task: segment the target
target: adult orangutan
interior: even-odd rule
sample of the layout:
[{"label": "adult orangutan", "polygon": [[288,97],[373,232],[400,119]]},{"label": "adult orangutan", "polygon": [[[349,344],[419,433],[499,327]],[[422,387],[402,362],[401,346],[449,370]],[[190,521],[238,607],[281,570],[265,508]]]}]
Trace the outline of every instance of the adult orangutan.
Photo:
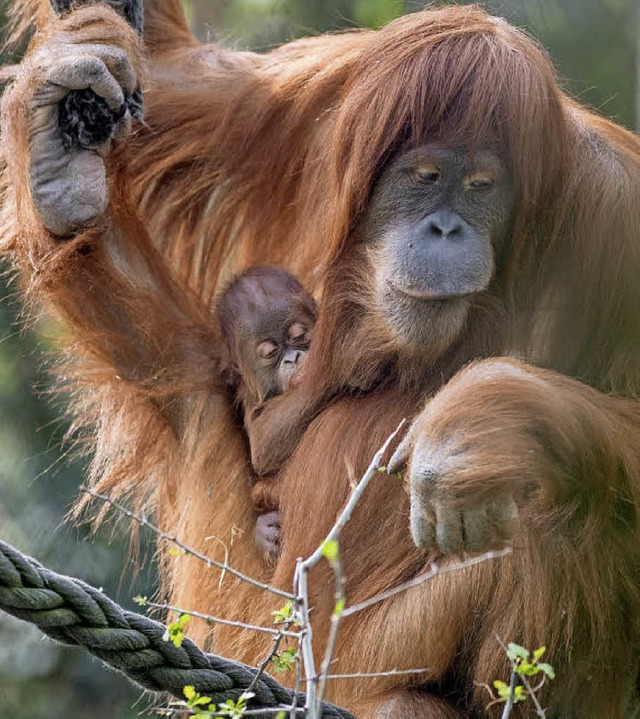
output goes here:
[{"label": "adult orangutan", "polygon": [[[247,446],[228,402],[217,389],[216,331],[210,327],[210,308],[221,279],[255,262],[285,264],[307,284],[323,263],[321,313],[300,385],[273,400],[256,421],[252,455],[257,471],[277,471],[281,491],[282,551],[272,582],[289,587],[296,557],[314,550],[330,526],[356,478],[403,415],[413,421],[392,462],[407,465],[407,494],[395,478],[379,478],[365,494],[340,542],[350,604],[419,574],[432,559],[513,543],[512,556],[439,577],[347,619],[340,634],[333,671],[345,673],[426,667],[427,673],[332,682],[329,696],[364,717],[448,717],[481,715],[489,697],[480,685],[509,674],[495,635],[534,648],[544,643],[559,677],[541,697],[551,716],[618,718],[633,707],[638,666],[640,435],[639,379],[640,146],[634,135],[586,111],[562,93],[546,55],[526,35],[474,7],[451,7],[409,15],[380,30],[301,40],[262,56],[197,45],[184,23],[178,0],[146,1],[144,61],[137,40],[112,10],[82,7],[60,22],[48,17],[47,3],[22,2],[16,10],[24,28],[28,4],[37,14],[40,28],[3,103],[4,182],[3,245],[21,271],[27,295],[59,313],[68,323],[70,364],[60,374],[77,389],[77,422],[96,438],[90,480],[103,491],[128,492],[154,506],[161,525],[203,552],[228,551],[230,564],[255,575],[266,572],[252,541]],[[184,557],[164,557],[173,604],[255,623],[268,620],[273,598]],[[130,135],[126,115],[114,129],[114,138],[93,151],[65,149],[59,135],[57,107],[70,88],[92,88],[116,109],[141,81],[145,85],[145,124]],[[311,576],[317,652],[321,651],[334,601],[328,566]],[[267,649],[253,633],[224,628],[209,638],[218,651],[253,662]]]}]

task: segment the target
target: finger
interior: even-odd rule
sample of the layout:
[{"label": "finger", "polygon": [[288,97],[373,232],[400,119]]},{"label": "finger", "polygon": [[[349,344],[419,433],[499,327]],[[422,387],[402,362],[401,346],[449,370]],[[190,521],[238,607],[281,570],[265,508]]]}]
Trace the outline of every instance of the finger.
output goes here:
[{"label": "finger", "polygon": [[413,442],[413,433],[411,427],[393,454],[387,466],[387,473],[393,473],[398,472],[405,468],[411,453]]},{"label": "finger", "polygon": [[97,57],[105,64],[109,71],[115,78],[126,94],[132,95],[139,85],[137,75],[126,51],[115,45],[99,43],[92,44],[56,43],[37,56],[36,63],[40,68],[46,72],[47,68],[54,67],[70,57]]},{"label": "finger", "polygon": [[462,514],[459,509],[452,507],[450,503],[439,500],[434,501],[436,520],[436,542],[441,551],[446,555],[460,554],[464,549],[464,543]]},{"label": "finger", "polygon": [[131,132],[132,128],[132,117],[130,112],[128,108],[127,108],[124,115],[118,122],[116,126],[114,135],[114,139],[118,140],[128,136]]},{"label": "finger", "polygon": [[487,504],[487,520],[493,536],[497,542],[507,542],[512,539],[517,526],[518,518],[518,511],[517,506],[512,497],[495,500]]},{"label": "finger", "polygon": [[411,492],[410,519],[410,527],[412,538],[416,546],[422,549],[431,550],[437,548],[435,525],[436,527],[436,519],[432,504],[427,500],[421,492]]},{"label": "finger", "polygon": [[102,60],[96,57],[79,55],[68,57],[56,64],[51,70],[48,78],[49,82],[55,86],[69,90],[80,90],[89,88],[106,101],[110,109],[116,111],[120,109],[124,103],[124,95],[123,90]]},{"label": "finger", "polygon": [[130,61],[127,53],[119,47],[111,45],[94,44],[96,45],[86,45],[80,46],[81,54],[100,58],[121,87],[127,95],[132,95],[138,86],[138,80],[137,75]]},{"label": "finger", "polygon": [[474,552],[481,552],[485,550],[488,545],[489,539],[489,532],[486,506],[481,506],[465,509],[462,514],[464,539],[467,551]]}]

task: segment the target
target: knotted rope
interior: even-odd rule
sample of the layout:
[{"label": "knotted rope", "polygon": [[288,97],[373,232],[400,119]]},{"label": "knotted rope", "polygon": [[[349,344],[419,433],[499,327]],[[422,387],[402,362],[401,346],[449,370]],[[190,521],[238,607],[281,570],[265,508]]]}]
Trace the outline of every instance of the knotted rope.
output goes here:
[{"label": "knotted rope", "polygon": [[[255,679],[257,669],[202,651],[187,637],[179,648],[164,640],[165,626],[145,616],[125,610],[97,589],[77,579],[57,574],[5,543],[0,542],[0,609],[18,618],[34,624],[50,637],[65,644],[81,646],[146,689],[156,692],[167,692],[182,699],[184,686],[190,685],[217,704],[232,699],[236,701]],[[251,691],[256,695],[248,702],[248,709],[271,709],[293,705],[294,693],[263,673]],[[328,719],[354,719],[346,710],[324,703],[322,717]],[[265,712],[257,716],[273,718],[274,712]],[[304,706],[304,697],[300,695],[297,704]]]}]

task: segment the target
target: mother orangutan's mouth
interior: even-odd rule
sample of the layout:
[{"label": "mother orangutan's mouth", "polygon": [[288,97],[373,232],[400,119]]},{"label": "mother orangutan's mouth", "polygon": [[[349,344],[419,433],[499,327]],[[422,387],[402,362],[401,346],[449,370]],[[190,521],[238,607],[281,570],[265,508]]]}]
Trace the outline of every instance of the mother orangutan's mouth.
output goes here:
[{"label": "mother orangutan's mouth", "polygon": [[438,294],[426,289],[416,289],[399,285],[388,279],[388,286],[396,293],[414,299],[422,301],[439,302],[453,301],[471,297],[474,293],[448,294]]}]

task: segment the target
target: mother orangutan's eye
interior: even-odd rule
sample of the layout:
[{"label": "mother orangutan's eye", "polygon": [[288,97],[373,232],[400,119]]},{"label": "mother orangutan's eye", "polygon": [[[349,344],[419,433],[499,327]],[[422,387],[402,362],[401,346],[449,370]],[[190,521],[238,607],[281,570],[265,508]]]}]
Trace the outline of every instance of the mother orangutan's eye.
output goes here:
[{"label": "mother orangutan's eye", "polygon": [[484,190],[489,189],[493,186],[495,181],[493,177],[486,175],[478,175],[474,176],[470,176],[465,179],[463,184],[465,189],[470,190]]},{"label": "mother orangutan's eye", "polygon": [[277,353],[279,349],[277,344],[271,341],[264,341],[258,345],[257,354],[262,358],[268,359],[274,357]]},{"label": "mother orangutan's eye", "polygon": [[425,165],[423,166],[418,166],[413,169],[413,175],[416,181],[420,182],[422,184],[435,184],[441,179],[441,172],[438,167],[431,165]]}]

